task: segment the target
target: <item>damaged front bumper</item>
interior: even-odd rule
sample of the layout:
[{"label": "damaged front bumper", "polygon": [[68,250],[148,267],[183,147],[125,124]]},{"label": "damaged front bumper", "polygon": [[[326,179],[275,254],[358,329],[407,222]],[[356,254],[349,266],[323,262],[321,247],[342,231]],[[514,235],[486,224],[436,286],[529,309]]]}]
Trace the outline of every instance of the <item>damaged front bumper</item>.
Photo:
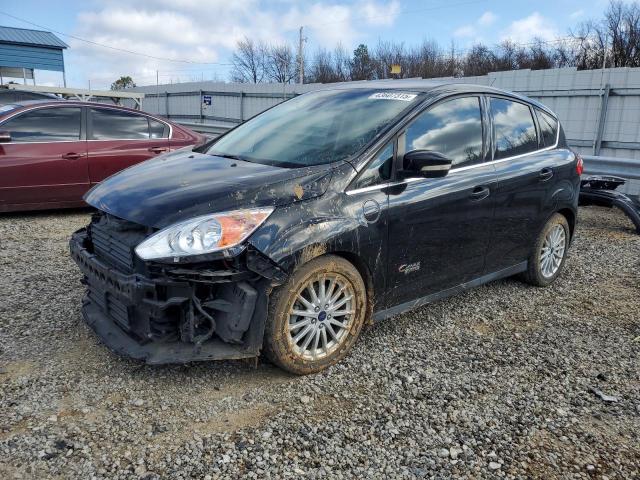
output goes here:
[{"label": "damaged front bumper", "polygon": [[[206,360],[250,358],[258,356],[261,348],[267,311],[267,294],[271,286],[279,282],[250,270],[197,268],[145,265],[142,274],[137,267],[127,271],[104,257],[91,241],[91,226],[74,233],[70,241],[71,256],[82,271],[87,289],[82,308],[84,319],[106,346],[116,353],[145,361],[150,364],[181,363]],[[251,264],[272,268],[268,275],[274,271],[269,262],[254,256]]]}]

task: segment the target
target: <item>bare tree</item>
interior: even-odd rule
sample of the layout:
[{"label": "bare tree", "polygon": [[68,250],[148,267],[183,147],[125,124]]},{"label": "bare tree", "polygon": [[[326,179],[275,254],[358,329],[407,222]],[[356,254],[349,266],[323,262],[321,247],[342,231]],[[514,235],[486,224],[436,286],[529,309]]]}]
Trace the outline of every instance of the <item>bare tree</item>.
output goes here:
[{"label": "bare tree", "polygon": [[232,81],[242,83],[261,83],[265,77],[265,63],[267,55],[267,47],[261,42],[257,43],[246,37],[237,42],[236,50],[233,54],[232,59],[233,68],[232,66],[231,77]]},{"label": "bare tree", "polygon": [[296,55],[290,45],[287,44],[271,45],[266,56],[265,70],[267,77],[270,81],[278,83],[289,83],[295,80],[298,72],[298,67],[296,61]]},{"label": "bare tree", "polygon": [[495,71],[495,66],[496,62],[494,53],[486,46],[482,44],[475,44],[464,57],[462,61],[462,68],[464,76],[472,76],[485,75],[490,72]]},{"label": "bare tree", "polygon": [[336,78],[338,82],[342,82],[351,80],[350,74],[351,66],[351,58],[348,52],[342,45],[343,44],[338,44],[334,49],[332,56],[333,58],[333,62]]},{"label": "bare tree", "polygon": [[611,1],[603,19],[599,21],[591,20],[583,23],[571,34],[576,44],[576,66],[580,69],[588,69],[601,68],[605,59],[605,52],[609,52],[606,62],[606,67],[635,67],[640,66],[640,4],[636,2],[629,3],[618,1]]}]

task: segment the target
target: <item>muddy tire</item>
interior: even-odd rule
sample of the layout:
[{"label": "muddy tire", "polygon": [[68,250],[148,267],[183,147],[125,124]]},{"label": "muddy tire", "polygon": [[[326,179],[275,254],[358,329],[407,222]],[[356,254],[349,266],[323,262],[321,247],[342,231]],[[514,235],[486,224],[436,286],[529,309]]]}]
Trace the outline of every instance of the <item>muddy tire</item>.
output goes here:
[{"label": "muddy tire", "polygon": [[567,255],[570,237],[570,230],[566,218],[562,215],[556,212],[548,221],[536,239],[528,260],[528,265],[527,270],[522,276],[524,281],[534,286],[545,287],[553,283],[562,271]]},{"label": "muddy tire", "polygon": [[270,297],[264,342],[264,352],[267,358],[280,367],[294,374],[303,375],[318,372],[340,361],[351,348],[357,339],[367,316],[367,297],[364,281],[354,266],[343,258],[331,254],[316,258],[299,267],[285,284],[273,290]]}]

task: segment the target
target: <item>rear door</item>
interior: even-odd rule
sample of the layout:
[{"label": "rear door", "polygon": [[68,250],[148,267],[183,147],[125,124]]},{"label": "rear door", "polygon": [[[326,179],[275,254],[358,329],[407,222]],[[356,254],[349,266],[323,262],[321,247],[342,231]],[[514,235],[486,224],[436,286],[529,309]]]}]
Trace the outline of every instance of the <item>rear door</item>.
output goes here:
[{"label": "rear door", "polygon": [[488,149],[488,126],[481,96],[462,96],[439,102],[418,116],[400,137],[398,150],[402,153],[416,149],[425,149],[440,152],[453,161],[452,170],[444,178],[413,178],[400,181],[387,189],[389,195],[388,218],[388,296],[387,303],[389,307],[445,290],[480,276],[483,271],[487,246],[493,232],[492,222],[496,179],[493,165],[485,162]]},{"label": "rear door", "polygon": [[145,115],[114,108],[89,107],[88,126],[89,177],[92,184],[98,183],[109,176],[123,169],[158,155],[169,150],[169,126]]},{"label": "rear door", "polygon": [[[489,101],[493,127],[494,141],[493,156],[498,182],[498,186],[495,193],[496,204],[495,215],[495,231],[487,257],[487,271],[491,272],[514,266],[526,260],[535,238],[546,220],[554,211],[555,202],[554,191],[557,185],[558,175],[558,152],[553,147],[557,140],[557,127],[554,133],[553,145],[545,146],[544,141],[538,133],[539,129],[531,105],[510,98],[490,97]],[[551,137],[546,140],[551,143]]]},{"label": "rear door", "polygon": [[89,186],[86,143],[84,136],[82,107],[77,106],[62,106],[56,107],[35,108],[11,117],[0,125],[0,131],[9,132],[12,140],[6,143],[0,143],[0,206],[16,205],[37,207],[49,203],[54,204],[79,203]]}]

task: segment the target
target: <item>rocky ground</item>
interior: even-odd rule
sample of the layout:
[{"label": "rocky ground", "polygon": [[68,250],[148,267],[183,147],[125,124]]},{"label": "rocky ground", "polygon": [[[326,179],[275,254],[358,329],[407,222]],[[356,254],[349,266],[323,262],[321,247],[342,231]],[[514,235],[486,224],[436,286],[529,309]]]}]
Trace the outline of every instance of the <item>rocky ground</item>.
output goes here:
[{"label": "rocky ground", "polygon": [[640,464],[640,239],[622,213],[603,209],[581,208],[577,237],[563,276],[549,289],[536,289],[509,278],[377,324],[364,332],[353,353],[341,364],[315,376],[293,377],[265,363],[224,362],[185,366],[151,367],[115,356],[102,347],[82,321],[79,310],[83,290],[79,273],[66,252],[69,233],[88,222],[88,211],[0,216],[0,478],[167,478],[492,478],[639,478]]}]

